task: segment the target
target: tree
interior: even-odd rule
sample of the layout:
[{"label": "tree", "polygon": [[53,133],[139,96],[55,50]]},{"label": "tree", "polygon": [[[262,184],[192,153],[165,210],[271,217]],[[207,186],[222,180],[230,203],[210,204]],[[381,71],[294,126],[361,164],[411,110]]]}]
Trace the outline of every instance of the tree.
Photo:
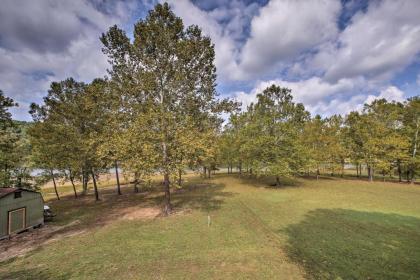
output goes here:
[{"label": "tree", "polygon": [[408,137],[409,141],[409,153],[410,157],[408,165],[408,179],[413,183],[415,179],[416,172],[420,167],[420,157],[418,151],[420,134],[420,97],[418,96],[409,99],[405,104],[403,120],[405,128],[404,134]]},{"label": "tree", "polygon": [[409,139],[403,132],[403,119],[404,105],[397,102],[389,102],[384,99],[380,99],[372,102],[373,103],[365,105],[365,110],[377,123],[381,128],[382,134],[376,136],[380,138],[380,149],[377,155],[378,165],[378,169],[382,174],[385,181],[385,175],[392,176],[393,170],[396,166],[399,174],[400,182],[401,180],[401,165],[407,165],[409,158]]},{"label": "tree", "polygon": [[[30,112],[35,122],[30,130],[31,142],[33,149],[33,156],[36,166],[49,172],[56,188],[55,179],[57,171],[64,176],[66,170],[71,181],[81,173],[84,193],[87,189],[88,177],[92,178],[94,184],[95,198],[99,201],[99,196],[95,178],[102,169],[106,167],[98,158],[98,149],[101,140],[100,136],[103,128],[106,124],[102,116],[105,107],[102,97],[106,92],[106,81],[97,78],[90,84],[80,83],[71,78],[60,82],[53,82],[42,106],[32,104]],[[59,197],[56,189],[57,198]]]},{"label": "tree", "polygon": [[[134,43],[130,41],[123,31],[114,26],[107,33],[102,35],[101,40],[104,45],[104,53],[108,55],[112,69],[110,69],[112,87],[120,96],[122,102],[119,111],[123,116],[126,126],[121,129],[123,137],[118,137],[119,143],[117,151],[119,158],[124,159],[128,168],[138,174],[142,172],[146,175],[155,170],[162,174],[165,196],[164,214],[171,213],[170,192],[171,178],[176,176],[184,161],[193,159],[187,158],[200,154],[195,147],[202,147],[201,142],[209,124],[216,119],[218,114],[229,107],[228,101],[217,102],[215,88],[216,70],[214,64],[214,48],[209,37],[203,36],[199,27],[195,26],[184,28],[182,20],[173,13],[167,3],[156,5],[146,18],[136,23],[134,30]],[[189,141],[184,141],[187,134]],[[135,145],[130,147],[127,143]]]},{"label": "tree", "polygon": [[316,116],[305,123],[304,131],[302,139],[303,144],[308,150],[310,157],[309,166],[315,169],[317,179],[319,178],[320,172],[320,168],[327,160],[327,152],[325,136],[325,122],[320,115],[316,115]]},{"label": "tree", "polygon": [[247,163],[257,175],[271,175],[276,177],[276,185],[280,185],[280,176],[290,176],[303,170],[307,164],[307,154],[304,149],[303,143],[299,140],[303,132],[305,121],[309,118],[309,114],[301,103],[295,104],[292,100],[291,90],[273,85],[268,87],[261,93],[257,95],[257,102],[249,106],[247,111],[232,120],[237,122],[232,125],[240,127],[239,132],[243,141],[240,145],[240,162],[245,159]]},{"label": "tree", "polygon": [[26,132],[28,125],[26,122],[13,121],[9,109],[18,105],[10,98],[5,96],[0,89],[0,185],[3,187],[8,187],[12,186],[30,188],[34,187],[30,173],[30,162],[29,164],[30,147],[27,141]]},{"label": "tree", "polygon": [[371,114],[361,114],[357,112],[352,112],[346,118],[347,134],[353,141],[353,147],[366,165],[368,170],[368,177],[369,181],[373,181],[374,171],[375,164],[377,163],[378,156],[381,152],[381,140],[380,135],[384,134],[383,128],[380,123],[375,120]]},{"label": "tree", "polygon": [[335,170],[341,170],[341,176],[344,177],[344,168],[348,152],[346,148],[345,141],[346,141],[343,126],[343,118],[339,115],[333,115],[325,120],[324,136],[324,140],[326,145],[326,159],[329,164],[331,175],[333,175]]}]

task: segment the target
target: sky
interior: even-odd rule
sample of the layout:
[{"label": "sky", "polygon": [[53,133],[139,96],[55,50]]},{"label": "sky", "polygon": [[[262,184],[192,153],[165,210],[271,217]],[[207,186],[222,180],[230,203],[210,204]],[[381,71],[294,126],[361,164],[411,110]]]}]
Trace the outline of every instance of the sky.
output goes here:
[{"label": "sky", "polygon": [[[311,113],[326,116],[334,114],[345,114],[353,110],[360,110],[364,104],[379,98],[385,98],[390,101],[403,101],[408,98],[420,94],[420,0],[264,0],[260,1],[236,0],[177,0],[169,2],[176,15],[182,18],[186,26],[197,24],[215,45],[217,74],[217,91],[221,97],[230,97],[242,102],[243,108],[255,100],[257,94],[272,83],[291,89],[295,101],[302,102]],[[144,18],[157,2],[150,0],[109,1],[105,0],[2,0],[0,7],[0,90],[19,103],[19,107],[11,110],[14,118],[20,120],[32,120],[27,110],[31,102],[41,103],[48,90],[50,83],[72,77],[78,80],[88,82],[97,77],[104,77],[109,66],[106,57],[101,50],[100,35],[115,24],[126,31],[131,39],[134,23]]]}]

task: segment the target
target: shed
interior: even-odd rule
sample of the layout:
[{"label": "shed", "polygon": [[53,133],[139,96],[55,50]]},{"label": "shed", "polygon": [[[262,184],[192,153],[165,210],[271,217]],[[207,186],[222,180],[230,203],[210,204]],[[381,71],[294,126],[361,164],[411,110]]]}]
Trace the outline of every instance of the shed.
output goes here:
[{"label": "shed", "polygon": [[6,238],[13,234],[44,224],[43,207],[44,202],[41,193],[34,191],[25,189],[13,188],[0,188],[0,239]]}]

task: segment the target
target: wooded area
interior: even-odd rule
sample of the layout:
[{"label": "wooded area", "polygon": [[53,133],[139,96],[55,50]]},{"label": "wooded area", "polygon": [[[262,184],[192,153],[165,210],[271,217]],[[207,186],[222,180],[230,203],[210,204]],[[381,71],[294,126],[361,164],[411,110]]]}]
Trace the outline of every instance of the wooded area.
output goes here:
[{"label": "wooded area", "polygon": [[[204,176],[211,176],[211,171],[227,166],[230,173],[236,167],[239,173],[247,172],[253,176],[275,175],[277,185],[281,185],[281,178],[299,175],[312,174],[318,177],[322,173],[343,175],[345,166],[351,164],[357,169],[357,176],[361,176],[363,166],[367,170],[369,180],[373,180],[375,173],[384,177],[397,175],[400,181],[414,182],[420,168],[420,158],[417,151],[420,125],[420,97],[413,97],[402,103],[381,99],[365,105],[363,110],[329,117],[311,116],[302,103],[294,103],[291,90],[273,85],[257,95],[257,101],[241,112],[237,101],[220,98],[216,92],[216,74],[214,45],[198,26],[185,27],[181,19],[175,16],[168,4],[158,5],[145,18],[136,23],[132,42],[122,29],[112,26],[100,39],[111,66],[108,77],[98,78],[89,83],[79,82],[72,78],[52,83],[43,104],[31,104],[32,124],[13,121],[8,109],[18,105],[0,91],[0,128],[2,132],[0,142],[0,182],[2,186],[35,187],[52,180],[58,200],[57,178],[66,178],[73,185],[76,198],[75,182],[81,182],[85,193],[89,181],[93,182],[96,200],[100,199],[96,180],[98,175],[114,167],[118,175],[119,168],[133,176],[135,185],[150,185],[150,176],[161,173],[165,192],[164,213],[171,213],[170,189],[182,185],[182,174],[188,169],[202,172]],[[227,121],[221,118],[223,112],[231,115]],[[117,192],[121,194],[119,180]],[[32,170],[42,170],[35,174]]]}]

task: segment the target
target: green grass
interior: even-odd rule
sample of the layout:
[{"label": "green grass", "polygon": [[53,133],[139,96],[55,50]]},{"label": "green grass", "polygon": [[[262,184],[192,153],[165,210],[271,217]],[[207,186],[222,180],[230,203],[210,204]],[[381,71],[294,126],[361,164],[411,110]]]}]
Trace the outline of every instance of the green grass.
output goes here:
[{"label": "green grass", "polygon": [[364,212],[340,209],[319,209],[309,212],[304,221],[285,229],[290,239],[288,250],[292,259],[301,264],[317,279],[417,279],[420,275],[420,219],[412,217],[374,212]]},{"label": "green grass", "polygon": [[[289,180],[280,188],[270,187],[271,179],[259,180],[220,175],[210,180],[191,178],[186,189],[173,194],[173,203],[179,213],[166,218],[158,218],[151,220],[121,220],[116,213],[128,207],[151,207],[162,204],[162,194],[158,191],[133,195],[131,188],[124,188],[124,196],[117,197],[114,190],[102,193],[102,202],[95,203],[90,195],[77,201],[69,197],[60,201],[50,201],[57,215],[54,225],[62,225],[79,220],[70,230],[85,230],[82,234],[67,237],[43,246],[25,256],[0,263],[0,279],[201,279],[300,279],[304,278],[325,279],[418,279],[420,274],[420,186],[401,184],[325,178],[320,180],[301,179]],[[209,214],[211,218],[211,227],[207,223]]]},{"label": "green grass", "polygon": [[[60,196],[70,195],[74,195],[73,186],[67,182],[65,183],[57,182],[57,190]],[[52,182],[47,186],[43,186],[40,190],[43,196],[44,200],[49,201],[47,200],[55,199],[56,195],[53,186],[51,186]],[[116,186],[116,180],[112,179],[106,179],[98,181],[98,190],[105,188]],[[83,190],[82,184],[79,183],[75,183],[76,193],[81,194]],[[88,192],[93,192],[93,184],[91,181],[88,185]],[[120,179],[120,184],[123,185],[128,184],[128,181],[124,179]]]}]

